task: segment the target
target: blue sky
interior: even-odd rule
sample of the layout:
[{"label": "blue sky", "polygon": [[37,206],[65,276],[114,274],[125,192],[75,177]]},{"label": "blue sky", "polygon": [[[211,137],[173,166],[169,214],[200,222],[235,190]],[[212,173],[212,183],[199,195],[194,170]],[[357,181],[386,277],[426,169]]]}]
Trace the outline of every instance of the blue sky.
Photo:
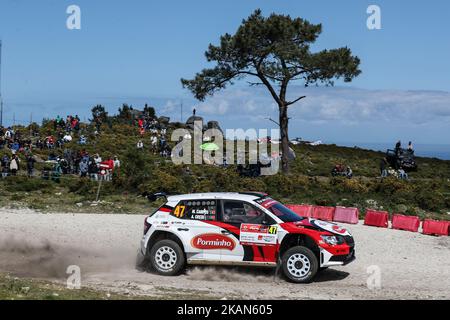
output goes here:
[{"label": "blue sky", "polygon": [[[175,121],[180,119],[180,101],[184,102],[185,118],[196,103],[188,91],[181,89],[180,78],[189,78],[207,65],[203,54],[210,42],[215,43],[224,32],[234,33],[243,18],[259,7],[267,15],[274,12],[299,16],[323,25],[323,32],[313,50],[348,46],[361,58],[363,74],[349,84],[340,84],[335,88],[315,88],[306,90],[300,86],[293,87],[290,92],[293,96],[305,93],[309,97],[291,108],[290,136],[328,141],[387,142],[399,139],[416,141],[420,143],[450,143],[450,42],[448,36],[450,29],[450,2],[445,0],[417,1],[383,1],[379,0],[317,1],[245,0],[138,1],[32,0],[0,0],[0,37],[3,41],[2,89],[5,105],[5,121],[10,124],[15,114],[16,122],[28,122],[32,112],[33,120],[72,113],[88,118],[91,106],[99,103],[104,104],[110,112],[115,112],[122,103],[128,103],[140,108],[146,102],[157,107],[159,113],[169,114]],[[271,128],[272,124],[263,118],[276,116],[276,110],[269,95],[259,88],[248,88],[242,83],[224,91],[197,107],[207,120],[218,119],[224,127],[242,127]],[[66,25],[66,8],[73,3],[81,7],[82,30],[67,30]],[[382,30],[368,30],[366,26],[367,8],[371,4],[380,5],[382,15]]]}]

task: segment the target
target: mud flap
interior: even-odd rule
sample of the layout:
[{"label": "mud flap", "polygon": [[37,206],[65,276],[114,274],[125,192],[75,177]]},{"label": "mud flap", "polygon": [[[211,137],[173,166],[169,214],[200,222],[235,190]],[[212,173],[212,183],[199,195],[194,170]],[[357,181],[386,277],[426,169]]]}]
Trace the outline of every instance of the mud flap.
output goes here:
[{"label": "mud flap", "polygon": [[143,272],[145,272],[149,270],[150,269],[150,265],[149,261],[141,251],[142,250],[138,250],[136,258],[135,265],[136,270]]}]

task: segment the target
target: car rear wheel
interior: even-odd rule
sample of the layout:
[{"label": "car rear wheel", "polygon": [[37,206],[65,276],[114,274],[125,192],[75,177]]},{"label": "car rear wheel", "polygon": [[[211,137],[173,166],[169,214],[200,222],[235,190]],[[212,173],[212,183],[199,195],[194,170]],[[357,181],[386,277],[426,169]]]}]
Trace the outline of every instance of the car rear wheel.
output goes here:
[{"label": "car rear wheel", "polygon": [[314,253],[309,249],[305,247],[299,246],[294,247],[286,251],[282,258],[282,264],[283,272],[289,281],[296,283],[308,283],[312,281],[318,270],[318,261]]},{"label": "car rear wheel", "polygon": [[151,265],[156,272],[162,275],[169,276],[173,276],[179,274],[183,268],[185,264],[185,259],[183,251],[179,244],[172,240],[160,240],[151,248],[150,253],[150,259]]}]

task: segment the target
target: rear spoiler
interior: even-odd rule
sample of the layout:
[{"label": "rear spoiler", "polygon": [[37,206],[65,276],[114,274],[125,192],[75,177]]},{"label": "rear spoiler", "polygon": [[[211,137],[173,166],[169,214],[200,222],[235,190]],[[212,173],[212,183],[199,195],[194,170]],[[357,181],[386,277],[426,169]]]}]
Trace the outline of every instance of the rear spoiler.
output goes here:
[{"label": "rear spoiler", "polygon": [[149,193],[145,192],[141,195],[147,198],[150,202],[154,202],[155,201],[159,198],[165,198],[167,201],[167,197],[166,193],[161,192],[157,193]]}]

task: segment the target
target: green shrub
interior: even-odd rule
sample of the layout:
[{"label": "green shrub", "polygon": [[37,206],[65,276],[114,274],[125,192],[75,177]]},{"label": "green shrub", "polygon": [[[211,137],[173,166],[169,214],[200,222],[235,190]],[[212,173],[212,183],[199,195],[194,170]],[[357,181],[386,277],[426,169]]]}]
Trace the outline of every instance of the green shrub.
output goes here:
[{"label": "green shrub", "polygon": [[435,191],[423,190],[417,195],[417,202],[419,205],[419,207],[425,210],[437,211],[444,207],[445,207],[446,202],[444,196],[440,193]]},{"label": "green shrub", "polygon": [[23,176],[18,176],[14,177],[9,177],[5,180],[7,189],[12,192],[28,192],[53,189],[55,184],[50,181],[36,178],[30,178]]}]

